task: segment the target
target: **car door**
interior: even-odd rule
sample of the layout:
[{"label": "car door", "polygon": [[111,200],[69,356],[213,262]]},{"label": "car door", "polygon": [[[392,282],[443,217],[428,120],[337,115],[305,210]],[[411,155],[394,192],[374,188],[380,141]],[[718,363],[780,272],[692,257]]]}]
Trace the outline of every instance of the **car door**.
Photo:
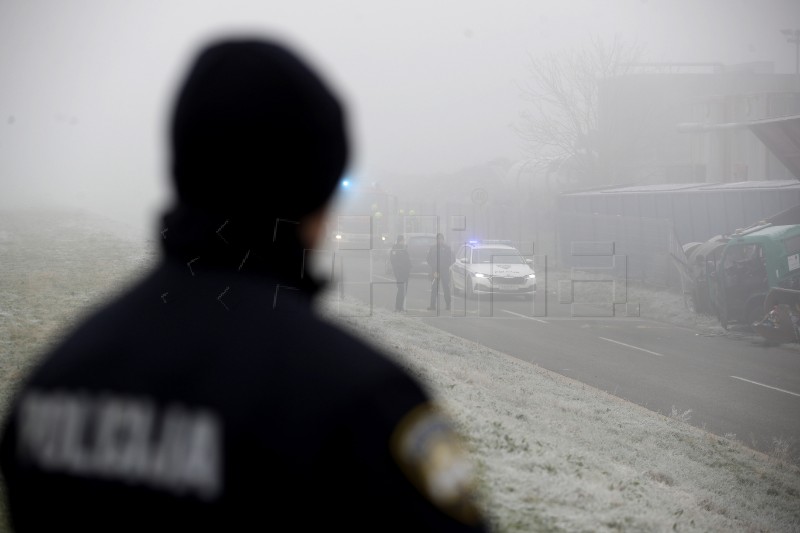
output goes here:
[{"label": "car door", "polygon": [[465,245],[461,245],[456,254],[454,263],[450,266],[451,273],[451,277],[454,287],[462,290],[466,287],[467,269],[471,248]]}]

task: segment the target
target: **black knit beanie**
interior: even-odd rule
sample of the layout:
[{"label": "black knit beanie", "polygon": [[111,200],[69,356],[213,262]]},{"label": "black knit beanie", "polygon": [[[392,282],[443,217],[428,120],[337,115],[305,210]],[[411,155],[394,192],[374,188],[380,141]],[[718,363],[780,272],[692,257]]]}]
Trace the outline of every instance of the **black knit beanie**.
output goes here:
[{"label": "black knit beanie", "polygon": [[217,41],[205,47],[194,62],[178,94],[171,126],[172,152],[172,172],[179,201],[185,205],[220,214],[250,217],[273,217],[296,220],[320,208],[329,200],[347,164],[348,146],[343,108],[328,86],[303,60],[280,44],[259,39],[241,39]]}]

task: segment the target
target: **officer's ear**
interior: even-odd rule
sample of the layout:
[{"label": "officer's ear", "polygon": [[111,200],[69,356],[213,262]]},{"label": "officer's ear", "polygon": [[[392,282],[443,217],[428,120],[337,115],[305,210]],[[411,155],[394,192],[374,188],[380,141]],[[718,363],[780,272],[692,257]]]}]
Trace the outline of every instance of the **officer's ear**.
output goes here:
[{"label": "officer's ear", "polygon": [[329,213],[328,206],[324,206],[316,211],[307,215],[301,219],[298,230],[301,242],[307,249],[314,249],[323,242],[326,224],[325,223]]}]

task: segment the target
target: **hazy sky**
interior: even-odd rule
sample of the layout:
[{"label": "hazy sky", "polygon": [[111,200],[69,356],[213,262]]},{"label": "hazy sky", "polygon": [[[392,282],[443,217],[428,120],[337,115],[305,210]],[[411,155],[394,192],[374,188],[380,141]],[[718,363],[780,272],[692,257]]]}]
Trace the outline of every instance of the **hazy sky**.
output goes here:
[{"label": "hazy sky", "polygon": [[778,30],[785,27],[800,28],[800,0],[429,0],[425,1],[333,0],[166,1],[156,0],[0,0],[0,207],[45,202],[85,207],[147,228],[169,198],[165,128],[175,86],[197,46],[210,36],[230,32],[257,33],[281,38],[322,69],[347,102],[356,152],[352,170],[371,181],[391,173],[451,172],[501,156],[522,158],[521,143],[510,128],[523,106],[517,83],[525,81],[527,55],[581,45],[593,34],[644,44],[647,61],[722,62],[775,61],[777,72],[794,72],[794,49]]}]

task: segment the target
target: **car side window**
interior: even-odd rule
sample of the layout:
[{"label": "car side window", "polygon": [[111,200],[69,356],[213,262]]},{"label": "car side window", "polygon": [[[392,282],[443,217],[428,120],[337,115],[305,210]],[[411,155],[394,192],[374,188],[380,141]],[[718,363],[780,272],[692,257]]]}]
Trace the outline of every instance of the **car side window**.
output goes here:
[{"label": "car side window", "polygon": [[457,255],[456,254],[456,259],[465,262],[466,260],[466,253],[467,247],[463,245],[459,248]]}]

